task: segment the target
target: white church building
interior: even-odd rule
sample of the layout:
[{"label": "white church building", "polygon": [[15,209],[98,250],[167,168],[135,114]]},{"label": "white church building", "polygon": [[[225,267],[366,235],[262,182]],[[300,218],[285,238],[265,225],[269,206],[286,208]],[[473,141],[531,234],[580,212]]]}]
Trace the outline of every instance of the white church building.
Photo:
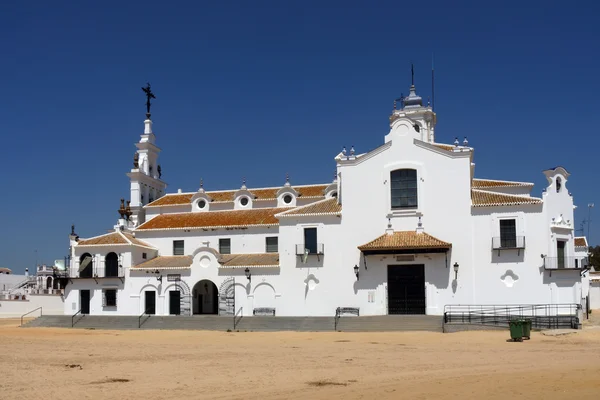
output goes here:
[{"label": "white church building", "polygon": [[148,112],[134,158],[134,168],[127,173],[131,184],[130,201],[121,201],[120,217],[112,233],[82,239],[72,230],[70,237],[71,253],[67,269],[62,274],[68,282],[65,289],[65,314],[123,315],[220,314],[295,316],[333,316],[338,307],[356,308],[363,315],[412,314],[442,315],[445,305],[544,304],[583,304],[588,294],[587,249],[581,245],[585,239],[574,236],[574,201],[569,189],[569,174],[563,166],[544,170],[548,182],[540,197],[532,196],[533,183],[475,177],[474,150],[465,139],[447,145],[436,142],[436,115],[431,106],[424,104],[412,85],[409,94],[390,115],[390,128],[379,147],[361,154],[347,148],[334,156],[337,171],[332,182],[297,186],[286,178],[279,187],[255,188],[245,186],[226,191],[211,191],[201,185],[195,193],[167,193],[158,162],[160,150]]}]

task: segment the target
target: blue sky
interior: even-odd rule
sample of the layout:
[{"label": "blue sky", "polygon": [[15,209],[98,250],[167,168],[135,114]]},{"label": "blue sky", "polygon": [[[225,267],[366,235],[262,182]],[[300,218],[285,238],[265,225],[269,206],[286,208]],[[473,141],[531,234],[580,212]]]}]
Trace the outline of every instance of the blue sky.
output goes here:
[{"label": "blue sky", "polygon": [[514,2],[451,2],[259,1],[219,2],[59,2],[28,1],[0,5],[1,60],[0,115],[2,189],[0,237],[0,264],[20,272],[38,262],[48,262],[66,256],[71,223],[82,238],[102,233],[115,225],[120,197],[128,197],[129,183],[125,174],[131,167],[135,144],[142,132],[145,109],[141,87],[149,80],[157,97],[153,109],[154,129],[162,152],[160,161],[169,192],[197,190],[201,176],[208,190],[238,188],[245,175],[249,187],[282,185],[288,172],[293,185],[331,181],[335,165],[333,158],[345,144],[362,153],[383,143],[394,98],[408,93],[411,61],[415,64],[417,90],[425,99],[430,93],[431,57],[435,57],[436,83],[437,141],[449,143],[466,135],[474,148],[477,177],[535,182],[534,195],[539,196],[546,183],[542,170],[562,164],[573,175],[567,185],[576,200],[576,228],[588,214],[587,203],[598,202],[592,213],[591,242],[600,243],[600,207],[596,159],[599,144],[597,118],[600,83],[598,77],[600,30],[596,21],[600,6],[593,2]]}]

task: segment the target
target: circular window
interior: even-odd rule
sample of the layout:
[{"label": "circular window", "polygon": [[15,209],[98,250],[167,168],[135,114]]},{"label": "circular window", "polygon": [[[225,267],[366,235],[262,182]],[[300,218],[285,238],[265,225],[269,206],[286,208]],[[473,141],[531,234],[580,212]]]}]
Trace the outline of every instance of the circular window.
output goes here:
[{"label": "circular window", "polygon": [[331,196],[334,198],[337,198],[338,195],[337,192],[333,192]]},{"label": "circular window", "polygon": [[199,206],[197,207],[201,209],[205,208],[206,204],[206,201],[204,200],[200,200],[197,205]]},{"label": "circular window", "polygon": [[285,204],[290,204],[292,201],[292,196],[288,194],[283,197],[283,200]]},{"label": "circular window", "polygon": [[247,205],[249,201],[247,197],[244,197],[240,199],[240,203],[242,206],[246,206]]}]

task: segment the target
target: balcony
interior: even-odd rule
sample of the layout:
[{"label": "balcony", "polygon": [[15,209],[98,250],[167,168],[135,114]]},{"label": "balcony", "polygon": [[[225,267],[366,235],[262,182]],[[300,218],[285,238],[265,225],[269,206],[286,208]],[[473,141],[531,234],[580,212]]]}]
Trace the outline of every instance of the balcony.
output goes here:
[{"label": "balcony", "polygon": [[513,236],[509,237],[492,237],[492,249],[500,251],[501,250],[518,250],[520,254],[520,250],[525,248],[525,236]]},{"label": "balcony", "polygon": [[319,262],[320,260],[320,256],[324,254],[324,244],[322,243],[303,244],[296,244],[296,255],[302,258],[302,262],[305,263],[309,255],[316,255]]},{"label": "balcony", "polygon": [[96,267],[89,266],[79,272],[77,268],[72,268],[68,271],[67,276],[70,279],[92,279],[96,280],[101,279],[119,278],[122,282],[125,275],[124,274],[124,267],[120,266]]},{"label": "balcony", "polygon": [[555,257],[549,257],[545,256],[544,259],[544,269],[549,270],[589,270],[588,264],[589,266],[588,257],[575,257],[571,256]]}]

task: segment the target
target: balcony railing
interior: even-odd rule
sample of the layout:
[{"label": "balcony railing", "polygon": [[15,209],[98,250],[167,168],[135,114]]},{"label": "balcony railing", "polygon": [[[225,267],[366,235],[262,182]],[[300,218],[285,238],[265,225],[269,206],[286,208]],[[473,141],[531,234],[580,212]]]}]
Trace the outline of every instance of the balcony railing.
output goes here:
[{"label": "balcony railing", "polygon": [[544,257],[544,268],[548,270],[560,270],[564,269],[581,270],[588,269],[588,257],[583,257],[566,256],[562,257]]},{"label": "balcony railing", "polygon": [[512,237],[492,237],[492,247],[494,250],[515,249],[525,249],[525,236],[514,236]]},{"label": "balcony railing", "polygon": [[124,269],[122,266],[108,267],[95,267],[89,266],[84,269],[80,271],[76,268],[72,268],[68,271],[67,278],[92,278],[96,279],[101,278],[124,278]]},{"label": "balcony railing", "polygon": [[304,255],[306,250],[308,250],[308,254],[311,255],[323,255],[324,253],[324,245],[323,243],[319,243],[313,244],[312,245],[301,243],[303,244],[297,244],[296,247],[296,255]]}]

